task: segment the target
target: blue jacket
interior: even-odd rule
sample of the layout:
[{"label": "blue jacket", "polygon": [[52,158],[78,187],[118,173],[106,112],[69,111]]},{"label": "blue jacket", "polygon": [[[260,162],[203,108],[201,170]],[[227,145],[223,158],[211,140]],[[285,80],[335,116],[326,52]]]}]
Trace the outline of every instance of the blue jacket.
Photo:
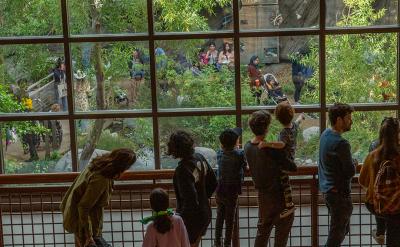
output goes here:
[{"label": "blue jacket", "polygon": [[352,159],[350,145],[348,141],[343,138],[340,134],[335,132],[331,129],[326,129],[322,134],[320,138],[319,160],[318,165],[318,169],[319,185],[321,192],[325,193],[334,188],[344,195],[349,195],[351,191],[351,180],[355,173],[355,169],[356,161]]}]

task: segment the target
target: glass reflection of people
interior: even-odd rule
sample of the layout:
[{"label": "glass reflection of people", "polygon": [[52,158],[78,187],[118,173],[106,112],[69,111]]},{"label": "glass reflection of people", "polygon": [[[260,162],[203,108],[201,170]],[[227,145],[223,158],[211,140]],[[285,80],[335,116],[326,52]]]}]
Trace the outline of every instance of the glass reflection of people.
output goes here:
[{"label": "glass reflection of people", "polygon": [[253,56],[252,56],[248,65],[248,75],[250,79],[250,89],[252,93],[253,97],[255,97],[257,104],[260,104],[260,100],[262,92],[261,85],[263,85],[265,82],[262,76],[261,71],[259,68],[259,57],[255,55]]},{"label": "glass reflection of people", "polygon": [[227,42],[225,42],[223,46],[223,50],[219,53],[218,59],[218,63],[220,68],[224,65],[226,65],[231,68],[232,67],[234,66],[234,52],[231,48],[230,44]]},{"label": "glass reflection of people", "polygon": [[209,46],[208,50],[206,54],[207,63],[208,65],[212,65],[216,66],[216,65],[218,61],[218,51],[216,50],[216,46],[214,42],[211,42]]},{"label": "glass reflection of people", "polygon": [[63,58],[58,58],[57,61],[56,66],[53,70],[54,87],[55,95],[55,102],[53,103],[58,103],[62,108],[63,111],[67,111],[67,88],[65,70],[65,64]]}]

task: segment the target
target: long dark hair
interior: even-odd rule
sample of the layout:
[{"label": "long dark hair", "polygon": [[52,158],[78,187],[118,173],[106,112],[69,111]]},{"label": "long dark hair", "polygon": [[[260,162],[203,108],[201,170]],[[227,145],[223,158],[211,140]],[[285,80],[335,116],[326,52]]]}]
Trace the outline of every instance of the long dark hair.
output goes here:
[{"label": "long dark hair", "polygon": [[[150,201],[151,207],[154,212],[165,211],[169,206],[169,196],[167,192],[161,188],[155,188],[157,189],[153,189],[150,195]],[[159,233],[163,234],[169,231],[172,227],[172,223],[170,217],[167,215],[162,215],[164,216],[159,216],[155,218],[153,222],[154,226]]]},{"label": "long dark hair", "polygon": [[384,119],[379,132],[379,137],[380,145],[377,150],[376,162],[381,162],[385,160],[391,160],[395,158],[400,155],[399,148],[399,136],[398,138],[399,130],[399,123],[398,119],[391,117]]},{"label": "long dark hair", "polygon": [[130,168],[130,167],[136,160],[136,156],[135,152],[131,149],[125,148],[118,149],[114,149],[112,152],[93,159],[89,168],[93,172],[99,172],[103,176],[110,179],[114,178],[123,172]]},{"label": "long dark hair", "polygon": [[256,67],[259,65],[254,64],[254,61],[259,58],[257,55],[253,55],[250,60],[249,64],[247,65],[251,65]]},{"label": "long dark hair", "polygon": [[[222,50],[224,55],[226,55],[227,52],[231,53],[232,51],[232,50],[229,43],[227,42],[226,41],[223,45],[223,50]],[[227,51],[226,48],[227,44],[229,47],[229,48]]]}]

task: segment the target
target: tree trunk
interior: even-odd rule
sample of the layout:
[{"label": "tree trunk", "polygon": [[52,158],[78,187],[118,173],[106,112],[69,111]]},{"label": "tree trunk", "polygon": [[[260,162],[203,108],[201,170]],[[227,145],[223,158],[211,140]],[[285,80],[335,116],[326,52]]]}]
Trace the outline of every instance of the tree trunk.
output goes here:
[{"label": "tree trunk", "polygon": [[[105,110],[106,108],[105,96],[104,73],[103,63],[101,55],[101,43],[96,43],[94,49],[94,55],[96,75],[97,86],[96,91],[96,100],[97,110]],[[89,139],[86,143],[81,154],[79,164],[80,168],[84,168],[88,163],[93,153],[100,138],[103,128],[105,120],[103,119],[96,119],[91,131],[90,132]],[[93,1],[91,5],[92,28],[94,28],[96,34],[101,34],[101,27],[99,19],[99,13]]]}]

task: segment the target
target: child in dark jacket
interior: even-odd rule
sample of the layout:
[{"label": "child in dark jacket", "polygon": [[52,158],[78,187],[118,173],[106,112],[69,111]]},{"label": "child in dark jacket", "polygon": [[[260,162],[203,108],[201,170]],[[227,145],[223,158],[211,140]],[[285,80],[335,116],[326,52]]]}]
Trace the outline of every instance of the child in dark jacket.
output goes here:
[{"label": "child in dark jacket", "polygon": [[231,246],[231,242],[234,219],[235,220],[238,195],[241,194],[241,188],[245,169],[247,164],[244,158],[244,153],[242,149],[238,149],[239,139],[242,133],[242,128],[236,128],[232,129],[227,129],[222,132],[219,137],[222,149],[217,152],[218,176],[218,183],[216,193],[217,212],[215,234],[215,240],[214,247],[220,247],[222,243],[222,229],[225,220],[225,233],[224,246]]}]

